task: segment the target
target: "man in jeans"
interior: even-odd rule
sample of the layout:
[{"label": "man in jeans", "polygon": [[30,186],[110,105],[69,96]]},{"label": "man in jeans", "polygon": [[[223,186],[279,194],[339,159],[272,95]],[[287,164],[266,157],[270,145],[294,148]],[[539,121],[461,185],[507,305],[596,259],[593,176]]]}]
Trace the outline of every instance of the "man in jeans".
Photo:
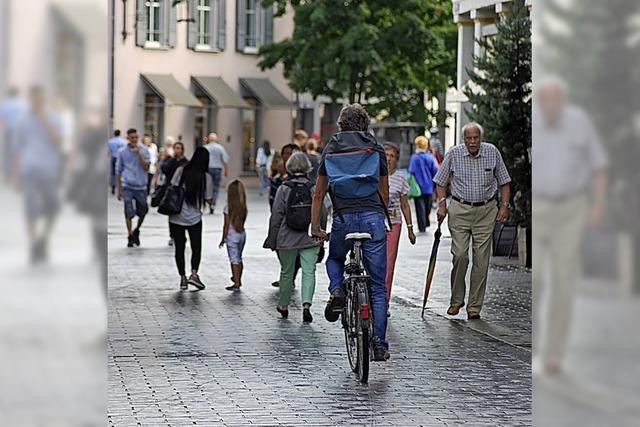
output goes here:
[{"label": "man in jeans", "polygon": [[311,233],[315,236],[324,240],[327,235],[320,225],[320,214],[330,179],[327,173],[326,159],[333,153],[346,152],[357,150],[373,152],[379,156],[379,181],[377,191],[366,197],[348,197],[332,194],[334,213],[326,268],[330,281],[329,290],[331,294],[325,310],[325,316],[329,322],[336,322],[345,301],[345,294],[343,286],[345,261],[353,243],[345,240],[347,233],[364,232],[371,234],[371,239],[363,242],[362,248],[365,268],[370,277],[370,295],[373,314],[374,332],[374,361],[384,361],[389,358],[388,345],[386,338],[387,316],[387,300],[385,283],[386,271],[386,239],[385,212],[388,201],[388,170],[384,149],[367,130],[370,120],[364,108],[358,104],[344,106],[338,120],[339,132],[334,135],[323,151],[318,172],[317,182],[312,207]]},{"label": "man in jeans", "polygon": [[207,140],[208,142],[205,148],[209,151],[209,174],[211,175],[213,183],[213,195],[212,202],[210,205],[210,214],[213,214],[217,200],[223,171],[226,178],[228,175],[228,165],[229,157],[224,147],[218,143],[218,135],[212,132],[208,136]]},{"label": "man in jeans", "polygon": [[[124,199],[124,207],[125,217],[128,234],[128,247],[139,246],[140,242],[139,238],[140,228],[148,211],[147,198],[147,185],[148,179],[147,174],[150,164],[150,153],[144,145],[138,143],[138,135],[136,129],[128,129],[127,134],[128,143],[124,148],[119,151],[117,160],[116,171],[117,198],[119,201]],[[138,216],[138,221],[135,229],[132,228],[132,220],[134,216]]]},{"label": "man in jeans", "polygon": [[113,137],[109,139],[107,143],[111,161],[110,183],[111,189],[111,193],[115,195],[116,179],[116,167],[118,152],[128,143],[121,137],[121,133],[119,129],[115,129]]}]

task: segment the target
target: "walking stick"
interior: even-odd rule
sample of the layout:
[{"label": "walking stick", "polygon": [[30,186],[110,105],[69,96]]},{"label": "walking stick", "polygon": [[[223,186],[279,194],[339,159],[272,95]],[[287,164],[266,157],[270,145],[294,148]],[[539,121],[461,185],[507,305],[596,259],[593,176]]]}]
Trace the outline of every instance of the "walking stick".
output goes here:
[{"label": "walking stick", "polygon": [[434,235],[434,241],[429,262],[425,285],[423,300],[421,317],[424,318],[424,313],[435,269],[436,260],[437,256],[437,252],[439,245],[441,234],[440,223],[438,223],[438,227]]}]

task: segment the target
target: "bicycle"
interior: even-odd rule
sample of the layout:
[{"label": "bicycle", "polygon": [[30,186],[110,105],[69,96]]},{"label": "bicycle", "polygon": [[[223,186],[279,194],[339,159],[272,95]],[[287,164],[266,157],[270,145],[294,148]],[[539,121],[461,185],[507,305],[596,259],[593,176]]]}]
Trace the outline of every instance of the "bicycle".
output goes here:
[{"label": "bicycle", "polygon": [[357,374],[361,383],[368,383],[370,355],[373,353],[372,349],[373,331],[372,314],[369,296],[370,277],[366,272],[363,264],[362,249],[362,243],[372,238],[369,233],[351,233],[346,235],[344,239],[353,241],[353,247],[350,253],[348,261],[345,266],[346,277],[344,282],[345,296],[345,302],[342,312],[342,323],[344,330],[346,347],[350,366],[353,372]]}]

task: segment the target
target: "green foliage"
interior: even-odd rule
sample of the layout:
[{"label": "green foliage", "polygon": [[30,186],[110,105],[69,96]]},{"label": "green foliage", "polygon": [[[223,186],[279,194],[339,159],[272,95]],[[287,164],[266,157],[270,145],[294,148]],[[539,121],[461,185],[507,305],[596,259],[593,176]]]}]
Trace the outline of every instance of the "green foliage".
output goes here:
[{"label": "green foliage", "polygon": [[512,179],[511,187],[514,195],[513,200],[515,207],[511,221],[519,225],[529,227],[531,223],[531,166],[529,153],[531,145],[531,22],[523,0],[515,0],[512,4],[512,13],[497,24],[498,33],[495,37],[481,40],[481,44],[485,52],[484,56],[474,59],[475,71],[470,69],[470,88],[464,93],[468,96],[473,109],[468,112],[470,117],[484,127],[486,140],[496,145],[501,152]]},{"label": "green foliage", "polygon": [[298,92],[309,92],[315,97],[323,95],[334,100],[345,97],[351,102],[361,102],[372,115],[398,120],[426,121],[430,114],[424,107],[424,91],[434,94],[445,91],[455,78],[456,28],[452,20],[451,4],[449,0],[333,0],[314,1],[304,0],[265,0],[264,5],[277,5],[279,14],[283,14],[288,6],[293,8],[295,29],[292,36],[279,42],[263,46],[260,51],[262,68],[272,68],[281,63],[291,88]]}]

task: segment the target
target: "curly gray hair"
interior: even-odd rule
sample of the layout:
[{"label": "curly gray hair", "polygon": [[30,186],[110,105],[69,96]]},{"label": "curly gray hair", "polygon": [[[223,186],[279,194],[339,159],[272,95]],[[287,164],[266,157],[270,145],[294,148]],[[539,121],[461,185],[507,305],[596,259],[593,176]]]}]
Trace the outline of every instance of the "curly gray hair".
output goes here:
[{"label": "curly gray hair", "polygon": [[286,169],[289,173],[294,174],[307,174],[312,170],[312,166],[310,162],[305,153],[298,151],[293,153],[286,163]]},{"label": "curly gray hair", "polygon": [[357,103],[352,104],[348,104],[343,107],[339,115],[338,122],[339,131],[367,131],[370,121],[369,116],[363,106]]}]

